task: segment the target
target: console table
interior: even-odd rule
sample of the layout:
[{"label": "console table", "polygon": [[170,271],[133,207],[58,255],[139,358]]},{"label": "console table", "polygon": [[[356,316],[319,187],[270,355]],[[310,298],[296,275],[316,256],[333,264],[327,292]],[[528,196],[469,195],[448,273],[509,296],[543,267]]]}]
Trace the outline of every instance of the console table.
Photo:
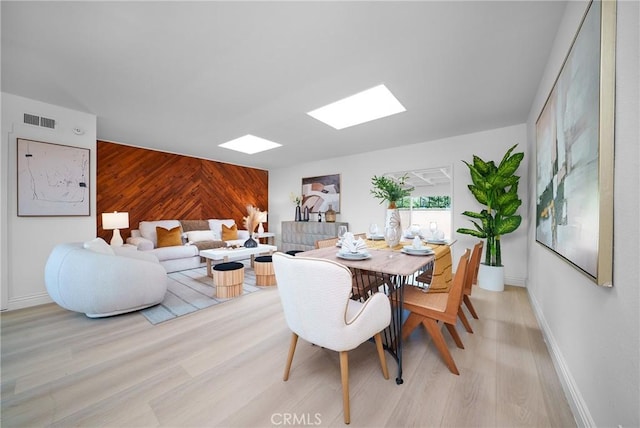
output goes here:
[{"label": "console table", "polygon": [[263,239],[265,239],[267,244],[271,245],[275,245],[275,233],[269,232],[264,232],[262,233],[258,233],[254,234],[254,238],[257,238],[258,240]]},{"label": "console table", "polygon": [[348,226],[348,222],[307,222],[285,221],[281,223],[281,251],[286,252],[286,251],[297,250],[307,251],[315,248],[315,241],[330,238],[338,236],[338,228],[342,225]]}]

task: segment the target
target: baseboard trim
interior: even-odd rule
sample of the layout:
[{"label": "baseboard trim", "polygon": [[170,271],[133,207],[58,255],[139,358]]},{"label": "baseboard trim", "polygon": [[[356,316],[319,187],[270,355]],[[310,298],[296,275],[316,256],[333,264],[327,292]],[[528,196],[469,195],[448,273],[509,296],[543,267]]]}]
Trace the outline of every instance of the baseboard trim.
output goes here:
[{"label": "baseboard trim", "polygon": [[10,311],[45,304],[52,303],[53,301],[50,296],[46,292],[37,294],[15,298],[10,298],[7,306],[6,310]]},{"label": "baseboard trim", "polygon": [[522,287],[526,287],[526,283],[525,278],[508,276],[504,276],[504,283],[509,285]]},{"label": "baseboard trim", "polygon": [[564,358],[539,305],[535,297],[528,293],[528,297],[541,330],[555,368],[561,382],[562,387],[578,427],[597,427],[590,413],[587,405]]}]

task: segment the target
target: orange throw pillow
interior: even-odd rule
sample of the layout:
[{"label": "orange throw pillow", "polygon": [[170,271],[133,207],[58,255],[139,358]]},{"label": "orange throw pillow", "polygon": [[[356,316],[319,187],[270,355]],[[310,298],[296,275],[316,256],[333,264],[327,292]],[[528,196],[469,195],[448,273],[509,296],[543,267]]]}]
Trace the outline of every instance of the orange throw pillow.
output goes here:
[{"label": "orange throw pillow", "polygon": [[237,225],[235,224],[231,227],[229,227],[224,224],[222,224],[222,239],[223,241],[234,240],[238,239]]},{"label": "orange throw pillow", "polygon": [[169,230],[158,226],[156,227],[157,241],[157,248],[173,246],[178,246],[182,245],[181,232],[181,227],[177,226]]}]

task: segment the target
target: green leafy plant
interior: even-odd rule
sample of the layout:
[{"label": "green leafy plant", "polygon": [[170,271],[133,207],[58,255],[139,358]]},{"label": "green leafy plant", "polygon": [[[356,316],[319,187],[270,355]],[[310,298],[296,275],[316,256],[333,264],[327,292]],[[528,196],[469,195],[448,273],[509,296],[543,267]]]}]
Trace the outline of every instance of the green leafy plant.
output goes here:
[{"label": "green leafy plant", "polygon": [[374,187],[371,191],[375,198],[380,199],[380,203],[387,201],[389,208],[396,208],[396,202],[405,197],[409,196],[414,189],[414,187],[408,187],[405,185],[408,175],[404,175],[396,180],[383,176],[372,176],[372,184]]},{"label": "green leafy plant", "polygon": [[487,240],[484,265],[493,266],[502,266],[501,257],[501,236],[513,232],[520,226],[522,219],[516,212],[522,203],[518,195],[518,185],[520,177],[514,174],[525,156],[523,152],[511,154],[518,144],[508,150],[497,167],[493,161],[486,162],[477,156],[473,155],[473,164],[463,161],[469,167],[472,183],[467,186],[478,202],[486,207],[481,212],[463,211],[463,215],[469,217],[476,229],[461,228],[457,229],[458,233],[466,234]]}]

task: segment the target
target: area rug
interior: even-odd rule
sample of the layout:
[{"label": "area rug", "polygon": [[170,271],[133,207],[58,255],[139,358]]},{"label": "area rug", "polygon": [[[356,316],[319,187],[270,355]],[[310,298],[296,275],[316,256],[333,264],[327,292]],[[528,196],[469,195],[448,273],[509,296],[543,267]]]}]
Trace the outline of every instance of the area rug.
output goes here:
[{"label": "area rug", "polygon": [[[212,285],[212,279],[206,275],[206,267],[193,269],[167,274],[168,287],[164,300],[158,305],[139,311],[151,324],[158,324],[206,308],[224,303],[231,299],[219,299],[214,297],[215,289]],[[255,273],[253,269],[248,267],[249,261],[245,261],[245,277],[243,287],[243,294],[254,293],[262,288],[255,286]]]}]

